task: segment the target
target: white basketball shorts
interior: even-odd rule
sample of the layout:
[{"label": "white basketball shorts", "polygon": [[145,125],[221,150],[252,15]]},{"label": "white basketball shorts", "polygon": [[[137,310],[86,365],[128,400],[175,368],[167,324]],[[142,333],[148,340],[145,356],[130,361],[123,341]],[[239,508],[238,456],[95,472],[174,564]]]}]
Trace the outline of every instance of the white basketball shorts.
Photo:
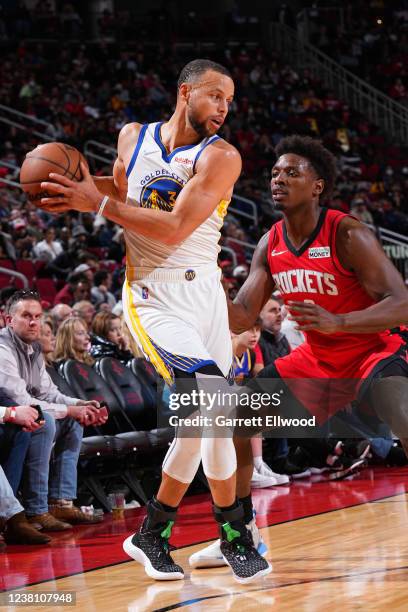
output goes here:
[{"label": "white basketball shorts", "polygon": [[173,381],[173,368],[191,373],[205,365],[216,364],[225,377],[230,376],[232,363],[232,347],[229,328],[226,298],[221,282],[221,269],[213,265],[184,269],[155,269],[127,268],[127,277],[123,290],[123,310],[125,319],[131,333],[144,354],[152,363],[158,372],[170,385]]}]

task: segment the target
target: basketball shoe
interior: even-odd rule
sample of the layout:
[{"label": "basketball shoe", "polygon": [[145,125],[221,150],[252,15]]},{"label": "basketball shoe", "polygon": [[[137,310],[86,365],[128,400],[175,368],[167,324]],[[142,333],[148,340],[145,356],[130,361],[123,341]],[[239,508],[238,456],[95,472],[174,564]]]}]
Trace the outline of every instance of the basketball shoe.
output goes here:
[{"label": "basketball shoe", "polygon": [[123,546],[124,551],[132,558],[144,566],[146,574],[150,577],[156,580],[178,580],[184,578],[184,573],[182,568],[174,562],[170,554],[171,547],[169,541],[173,524],[176,517],[176,510],[172,511],[165,510],[162,504],[155,499],[147,503],[147,515],[139,532],[129,537],[124,541]]}]

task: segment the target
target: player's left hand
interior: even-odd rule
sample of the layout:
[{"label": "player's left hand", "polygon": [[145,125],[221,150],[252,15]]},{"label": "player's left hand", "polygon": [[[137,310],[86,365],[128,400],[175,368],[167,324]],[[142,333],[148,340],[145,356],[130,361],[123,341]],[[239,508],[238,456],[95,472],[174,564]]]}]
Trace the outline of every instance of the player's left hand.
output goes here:
[{"label": "player's left hand", "polygon": [[55,213],[64,212],[70,210],[77,210],[83,212],[96,212],[103,196],[98,190],[90,174],[89,170],[85,164],[81,161],[81,168],[83,179],[78,182],[56,173],[49,173],[50,182],[42,182],[40,187],[48,193],[55,194],[50,197],[45,197],[40,200],[40,207],[48,212]]},{"label": "player's left hand", "polygon": [[287,307],[290,313],[288,319],[297,322],[296,329],[302,331],[314,330],[326,334],[330,334],[342,331],[342,325],[343,321],[342,316],[331,313],[318,305],[313,303],[293,301],[289,301]]}]

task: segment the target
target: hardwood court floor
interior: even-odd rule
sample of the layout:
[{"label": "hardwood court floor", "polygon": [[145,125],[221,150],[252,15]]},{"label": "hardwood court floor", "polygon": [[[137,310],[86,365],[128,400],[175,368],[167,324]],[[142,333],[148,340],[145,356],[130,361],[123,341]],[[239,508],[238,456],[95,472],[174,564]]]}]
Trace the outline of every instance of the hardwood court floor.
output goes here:
[{"label": "hardwood court floor", "polygon": [[[124,521],[105,521],[92,536],[88,528],[76,529],[69,540],[61,538],[47,549],[18,553],[18,547],[9,547],[7,554],[0,554],[0,576],[4,577],[3,590],[25,585],[30,592],[50,590],[74,590],[77,594],[76,610],[147,612],[181,609],[195,611],[247,611],[256,609],[322,611],[333,610],[408,610],[408,469],[364,470],[352,480],[339,482],[297,483],[289,487],[257,491],[255,500],[258,517],[274,568],[271,574],[258,582],[243,586],[232,579],[228,568],[189,571],[188,556],[203,545],[197,543],[215,535],[207,496],[188,497],[182,511],[180,525],[175,533],[175,542],[180,547],[173,556],[186,569],[186,580],[167,583],[154,582],[146,577],[141,567],[133,561],[123,562],[127,557],[120,550],[121,540],[140,523],[142,511],[137,511]],[[50,608],[30,607],[35,610]]]}]

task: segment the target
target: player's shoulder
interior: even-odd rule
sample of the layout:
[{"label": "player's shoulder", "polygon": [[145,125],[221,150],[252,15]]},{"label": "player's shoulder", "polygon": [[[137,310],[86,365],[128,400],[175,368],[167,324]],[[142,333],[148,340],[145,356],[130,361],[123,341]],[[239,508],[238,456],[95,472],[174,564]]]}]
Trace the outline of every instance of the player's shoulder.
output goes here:
[{"label": "player's shoulder", "polygon": [[222,138],[218,138],[209,144],[205,149],[200,157],[201,164],[210,164],[229,163],[229,164],[241,167],[242,162],[240,153],[235,147],[223,139]]},{"label": "player's shoulder", "polygon": [[121,129],[119,133],[119,141],[126,141],[139,138],[138,137],[143,124],[136,122],[132,122],[124,125]]}]

